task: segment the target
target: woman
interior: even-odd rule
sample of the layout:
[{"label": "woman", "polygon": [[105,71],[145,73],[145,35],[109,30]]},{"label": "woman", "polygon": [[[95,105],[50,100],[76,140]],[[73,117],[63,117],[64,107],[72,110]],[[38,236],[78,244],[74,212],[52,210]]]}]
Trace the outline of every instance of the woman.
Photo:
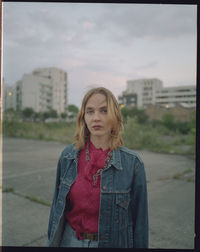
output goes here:
[{"label": "woman", "polygon": [[48,246],[73,247],[85,247],[148,248],[148,213],[147,194],[145,172],[143,162],[137,154],[123,146],[123,141],[121,135],[123,125],[121,112],[114,96],[108,89],[102,87],[92,89],[85,94],[77,120],[75,136],[75,143],[68,146],[64,149],[58,162],[56,184],[53,201],[50,214],[48,232]]}]

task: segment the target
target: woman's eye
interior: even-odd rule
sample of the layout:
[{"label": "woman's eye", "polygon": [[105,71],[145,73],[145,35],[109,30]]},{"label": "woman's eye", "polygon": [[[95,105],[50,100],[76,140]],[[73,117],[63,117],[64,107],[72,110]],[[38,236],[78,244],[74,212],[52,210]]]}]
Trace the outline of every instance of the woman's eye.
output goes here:
[{"label": "woman's eye", "polygon": [[88,110],[87,113],[88,114],[92,114],[94,112],[92,110]]},{"label": "woman's eye", "polygon": [[103,113],[107,113],[107,109],[103,109],[102,111]]}]

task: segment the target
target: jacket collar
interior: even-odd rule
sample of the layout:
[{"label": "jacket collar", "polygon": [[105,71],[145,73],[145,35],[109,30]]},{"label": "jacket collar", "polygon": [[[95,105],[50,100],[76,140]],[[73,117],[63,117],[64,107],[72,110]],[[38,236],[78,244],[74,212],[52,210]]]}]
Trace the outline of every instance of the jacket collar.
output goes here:
[{"label": "jacket collar", "polygon": [[[117,169],[119,170],[123,170],[121,163],[120,149],[119,147],[115,150],[113,150],[112,155],[112,157],[110,163],[112,165]],[[72,147],[71,151],[68,152],[65,156],[66,158],[71,159],[76,159],[77,161],[78,155],[80,150],[77,150],[73,148]]]},{"label": "jacket collar", "polygon": [[65,154],[64,157],[66,157],[68,159],[77,159],[78,157],[79,150],[77,150],[73,147],[70,151]]},{"label": "jacket collar", "polygon": [[115,150],[113,150],[112,154],[111,165],[113,165],[116,169],[121,170],[123,170],[121,163],[120,149],[119,147]]}]

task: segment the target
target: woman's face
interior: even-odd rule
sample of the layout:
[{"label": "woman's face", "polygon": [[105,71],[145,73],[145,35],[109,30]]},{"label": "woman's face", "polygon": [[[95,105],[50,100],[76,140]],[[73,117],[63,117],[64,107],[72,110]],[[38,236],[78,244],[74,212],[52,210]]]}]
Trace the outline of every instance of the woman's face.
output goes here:
[{"label": "woman's face", "polygon": [[86,104],[85,112],[85,116],[84,116],[86,124],[90,133],[90,137],[93,138],[102,138],[109,139],[111,128],[110,122],[108,117],[107,108],[107,104],[106,97],[102,94],[93,94],[88,100]]}]

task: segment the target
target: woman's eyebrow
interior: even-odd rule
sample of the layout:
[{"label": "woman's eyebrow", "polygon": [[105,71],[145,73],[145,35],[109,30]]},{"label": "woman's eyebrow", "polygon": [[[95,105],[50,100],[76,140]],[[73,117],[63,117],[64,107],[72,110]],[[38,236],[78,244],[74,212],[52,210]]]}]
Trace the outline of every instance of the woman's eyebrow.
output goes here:
[{"label": "woman's eyebrow", "polygon": [[106,104],[105,106],[100,107],[100,109],[107,109],[107,108]]},{"label": "woman's eyebrow", "polygon": [[[99,109],[107,109],[107,105],[104,105],[98,108]],[[92,110],[96,108],[92,107],[86,107],[85,111],[86,110]]]},{"label": "woman's eyebrow", "polygon": [[86,110],[91,110],[95,108],[92,107],[86,107]]}]

